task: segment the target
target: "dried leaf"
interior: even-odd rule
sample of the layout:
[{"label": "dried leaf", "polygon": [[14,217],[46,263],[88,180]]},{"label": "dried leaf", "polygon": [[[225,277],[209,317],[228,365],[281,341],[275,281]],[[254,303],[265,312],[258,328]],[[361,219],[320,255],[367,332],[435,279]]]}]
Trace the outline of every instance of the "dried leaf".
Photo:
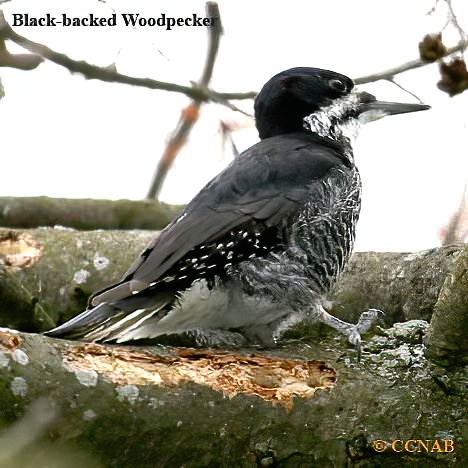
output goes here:
[{"label": "dried leaf", "polygon": [[426,62],[433,62],[441,58],[445,55],[447,51],[445,46],[442,41],[442,34],[441,33],[437,34],[427,34],[419,44],[419,51],[421,59]]},{"label": "dried leaf", "polygon": [[465,62],[463,58],[457,58],[448,63],[441,62],[440,67],[441,79],[437,85],[439,89],[447,93],[452,97],[465,91],[468,87],[468,73]]}]

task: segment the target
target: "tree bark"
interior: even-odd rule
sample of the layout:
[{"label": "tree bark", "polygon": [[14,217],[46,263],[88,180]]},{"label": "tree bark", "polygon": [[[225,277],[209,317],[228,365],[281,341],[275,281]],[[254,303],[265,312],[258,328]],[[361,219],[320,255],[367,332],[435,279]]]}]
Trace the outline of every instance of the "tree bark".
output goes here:
[{"label": "tree bark", "polygon": [[342,467],[346,464],[360,467],[441,466],[465,466],[468,460],[465,442],[468,435],[464,399],[468,374],[466,367],[449,370],[436,368],[425,359],[421,339],[427,327],[427,322],[413,320],[381,332],[368,342],[360,364],[343,338],[330,335],[314,343],[290,342],[274,350],[245,349],[227,352],[156,347],[142,348],[76,343],[2,329],[0,340],[0,466],[109,467],[296,467],[301,466]]},{"label": "tree bark", "polygon": [[44,331],[72,317],[85,308],[90,294],[106,285],[118,281],[127,268],[147,243],[154,237],[155,233],[150,231],[90,231],[79,232],[69,229],[47,229],[23,230],[0,229],[0,261],[3,259],[3,267],[0,263],[0,325],[25,331],[34,332]]},{"label": "tree bark", "polygon": [[[385,312],[385,322],[390,325],[396,322],[414,319],[430,320],[441,290],[448,275],[455,268],[457,260],[462,252],[467,251],[468,246],[461,244],[457,244],[411,253],[399,253],[369,252],[355,253],[346,271],[337,285],[331,297],[335,304],[333,310],[339,315],[343,314],[351,320],[357,320],[361,312],[369,308],[377,308]],[[465,294],[464,301],[468,305],[468,298]],[[462,279],[458,278],[456,282]]]},{"label": "tree bark", "polygon": [[454,266],[450,271],[445,280],[437,301],[425,341],[428,356],[446,365],[452,364],[455,356],[458,361],[468,363],[468,248],[465,248],[457,258]]}]

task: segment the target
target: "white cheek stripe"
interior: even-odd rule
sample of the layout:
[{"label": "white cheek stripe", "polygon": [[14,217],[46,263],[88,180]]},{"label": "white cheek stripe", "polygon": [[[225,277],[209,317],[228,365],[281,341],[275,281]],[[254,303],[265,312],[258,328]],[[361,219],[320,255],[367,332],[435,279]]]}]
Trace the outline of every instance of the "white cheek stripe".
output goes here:
[{"label": "white cheek stripe", "polygon": [[344,120],[345,115],[357,109],[361,103],[359,91],[353,90],[350,94],[340,99],[335,100],[328,106],[304,118],[304,127],[308,130],[321,136],[335,140],[345,137],[349,138],[351,141],[355,139],[362,124],[375,119],[369,116],[365,116],[366,112],[357,118],[349,118]]}]

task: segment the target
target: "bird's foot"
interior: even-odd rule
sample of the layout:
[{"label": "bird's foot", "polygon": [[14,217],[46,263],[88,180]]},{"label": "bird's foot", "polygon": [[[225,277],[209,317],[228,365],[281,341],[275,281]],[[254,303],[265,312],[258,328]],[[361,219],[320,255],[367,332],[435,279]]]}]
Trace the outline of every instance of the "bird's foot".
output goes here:
[{"label": "bird's foot", "polygon": [[378,319],[383,317],[385,314],[384,312],[378,309],[369,309],[362,313],[357,324],[356,325],[361,333],[365,333],[375,324]]},{"label": "bird's foot", "polygon": [[348,341],[355,347],[358,355],[358,361],[360,360],[362,347],[361,344],[361,334],[367,332],[376,321],[380,317],[385,314],[383,312],[377,309],[370,309],[362,313],[357,324],[350,324],[339,319],[330,314],[321,307],[317,316],[318,320],[334,328],[341,333],[348,337]]}]

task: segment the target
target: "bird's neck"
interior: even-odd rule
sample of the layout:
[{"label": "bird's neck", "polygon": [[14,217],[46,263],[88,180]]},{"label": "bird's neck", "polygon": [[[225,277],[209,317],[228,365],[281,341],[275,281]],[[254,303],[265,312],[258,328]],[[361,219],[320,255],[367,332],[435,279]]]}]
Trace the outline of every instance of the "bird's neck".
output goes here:
[{"label": "bird's neck", "polygon": [[341,148],[343,154],[350,164],[354,164],[353,145],[362,124],[358,119],[351,118],[343,121],[325,113],[319,112],[307,116],[304,120],[304,132],[319,136],[322,140],[334,142]]}]

